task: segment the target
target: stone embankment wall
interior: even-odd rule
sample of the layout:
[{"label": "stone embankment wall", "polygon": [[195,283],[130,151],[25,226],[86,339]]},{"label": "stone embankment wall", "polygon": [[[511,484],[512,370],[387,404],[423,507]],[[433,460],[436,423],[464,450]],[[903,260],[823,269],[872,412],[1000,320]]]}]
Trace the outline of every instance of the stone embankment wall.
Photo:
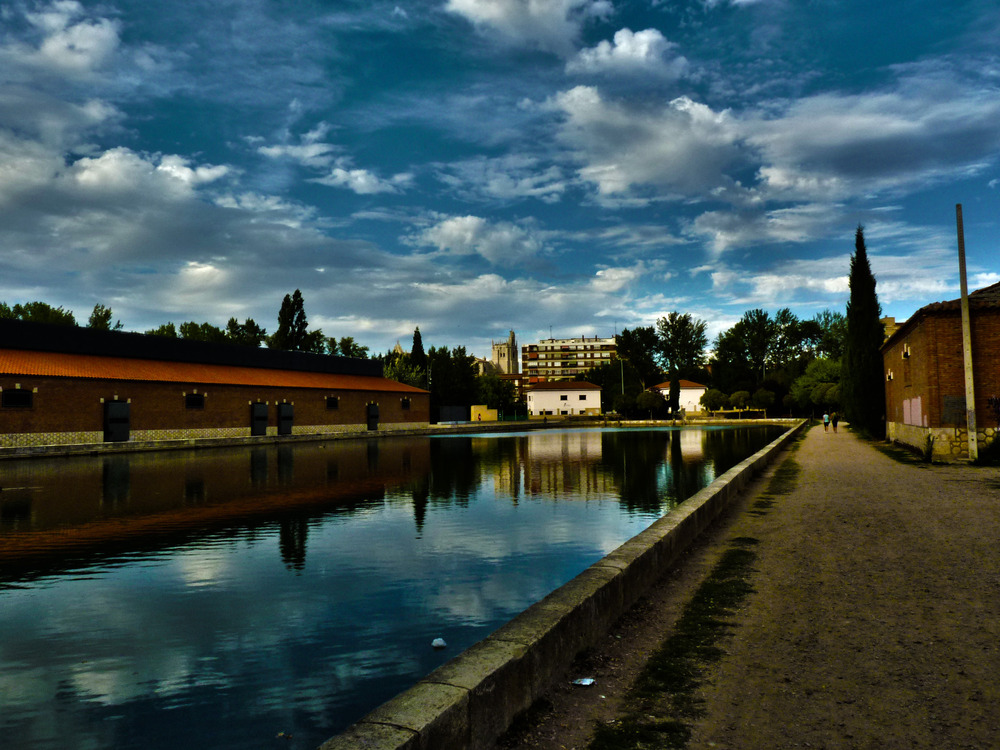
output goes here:
[{"label": "stone embankment wall", "polygon": [[[968,444],[968,429],[963,426],[927,428],[892,422],[888,422],[886,438],[892,442],[901,444],[913,449],[934,461],[954,461],[969,460]],[[980,452],[995,440],[998,432],[997,428],[978,426],[976,433]]]},{"label": "stone embankment wall", "polygon": [[708,527],[750,481],[807,423],[800,422],[765,448],[733,468],[644,531],[487,637],[321,746],[320,750],[441,750],[483,750],[491,748],[518,715],[530,707],[583,649],[594,644],[669,568],[698,535]]}]

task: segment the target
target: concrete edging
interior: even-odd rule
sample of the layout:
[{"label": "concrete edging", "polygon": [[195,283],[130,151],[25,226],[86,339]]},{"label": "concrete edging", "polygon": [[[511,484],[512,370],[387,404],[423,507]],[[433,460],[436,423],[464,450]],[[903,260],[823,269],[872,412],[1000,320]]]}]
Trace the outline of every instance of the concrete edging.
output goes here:
[{"label": "concrete edging", "polygon": [[595,643],[628,610],[771,460],[808,423],[803,420],[761,450],[728,471],[651,526],[495,631],[321,746],[319,750],[467,750],[488,750],[519,715],[533,704],[580,651]]}]

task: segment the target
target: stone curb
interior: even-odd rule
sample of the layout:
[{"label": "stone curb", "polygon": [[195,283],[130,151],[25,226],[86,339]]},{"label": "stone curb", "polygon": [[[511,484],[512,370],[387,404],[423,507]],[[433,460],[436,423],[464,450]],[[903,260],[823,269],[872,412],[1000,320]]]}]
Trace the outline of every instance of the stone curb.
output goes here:
[{"label": "stone curb", "polygon": [[522,712],[529,708],[582,650],[594,644],[628,610],[771,460],[808,422],[801,421],[767,446],[728,471],[670,513],[494,632],[322,745],[319,750],[488,750]]}]

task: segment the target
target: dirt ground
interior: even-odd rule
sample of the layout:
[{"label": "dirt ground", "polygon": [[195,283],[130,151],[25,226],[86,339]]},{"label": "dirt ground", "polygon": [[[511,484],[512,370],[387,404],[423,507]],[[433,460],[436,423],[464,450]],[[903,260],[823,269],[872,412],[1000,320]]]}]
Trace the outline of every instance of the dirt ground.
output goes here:
[{"label": "dirt ground", "polygon": [[[827,432],[815,426],[791,455],[801,468],[793,489],[768,503],[756,502],[782,458],[743,494],[731,510],[594,650],[582,656],[524,724],[508,735],[498,748],[586,749],[598,722],[610,722],[630,711],[628,690],[649,655],[668,635],[687,602],[734,537],[757,539],[753,592],[735,616],[733,635],[723,643],[724,656],[709,668],[698,694],[705,714],[691,724],[690,748],[1000,748],[1000,469],[906,463],[889,458],[848,431]],[[586,688],[571,684],[578,677],[593,677],[596,683]]]}]

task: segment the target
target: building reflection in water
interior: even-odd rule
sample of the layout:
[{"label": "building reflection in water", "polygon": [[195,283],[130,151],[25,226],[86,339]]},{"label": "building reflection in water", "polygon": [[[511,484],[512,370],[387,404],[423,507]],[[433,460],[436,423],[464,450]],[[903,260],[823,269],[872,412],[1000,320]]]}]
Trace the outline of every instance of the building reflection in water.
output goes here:
[{"label": "building reflection in water", "polygon": [[617,430],[546,431],[497,437],[456,436],[435,438],[366,439],[234,449],[125,454],[100,457],[10,462],[0,500],[0,533],[4,533],[0,567],[31,559],[100,551],[106,545],[144,547],[229,526],[249,528],[277,521],[280,525],[280,557],[294,571],[304,568],[309,517],[328,513],[353,515],[370,503],[405,502],[411,505],[417,535],[423,534],[430,507],[465,506],[486,481],[492,482],[494,494],[517,504],[523,497],[580,500],[614,498],[631,512],[662,513],[706,484],[748,451],[748,430]]},{"label": "building reflection in water", "polygon": [[[222,750],[264,746],[280,731],[295,735],[296,747],[317,747],[328,737],[472,644],[639,532],[676,502],[774,437],[734,431],[623,430],[552,431],[491,437],[369,438],[309,444],[5,462],[0,504],[0,724],[17,745],[39,750],[84,746],[163,750],[211,741]],[[428,647],[437,636],[447,638],[447,654]]]}]

